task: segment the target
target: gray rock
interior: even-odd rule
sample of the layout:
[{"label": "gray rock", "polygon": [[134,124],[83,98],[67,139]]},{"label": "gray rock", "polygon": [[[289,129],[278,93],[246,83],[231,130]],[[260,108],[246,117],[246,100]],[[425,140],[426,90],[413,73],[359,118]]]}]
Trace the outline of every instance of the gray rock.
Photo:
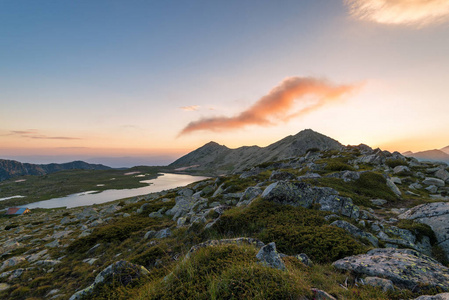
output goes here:
[{"label": "gray rock", "polygon": [[449,300],[449,293],[440,293],[440,294],[429,296],[431,295],[427,295],[419,296],[420,297],[413,299],[416,300]]},{"label": "gray rock", "polygon": [[409,185],[409,188],[412,189],[421,189],[422,187],[422,185],[418,183],[413,183]]},{"label": "gray rock", "polygon": [[375,287],[379,287],[381,288],[383,292],[394,291],[394,289],[393,282],[390,280],[382,278],[376,277],[367,277],[364,279],[365,283],[365,284],[370,285]]},{"label": "gray rock", "polygon": [[276,250],[276,246],[274,242],[271,242],[260,249],[256,256],[257,259],[264,264],[277,269],[284,270],[286,269],[285,265],[281,258],[279,254]]},{"label": "gray rock", "polygon": [[293,174],[288,172],[278,171],[273,171],[269,179],[269,181],[289,180],[296,180],[296,176]]},{"label": "gray rock", "polygon": [[102,284],[109,285],[113,284],[115,285],[119,284],[125,286],[140,278],[149,274],[148,270],[142,266],[136,265],[123,260],[114,263],[110,265],[98,274],[95,279],[94,283],[90,286],[72,295],[69,300],[77,300],[85,298],[93,292],[98,284]]},{"label": "gray rock", "polygon": [[425,188],[425,189],[431,193],[433,193],[431,194],[437,193],[438,189],[438,187],[434,185],[431,185]]},{"label": "gray rock", "polygon": [[155,234],[155,238],[162,239],[162,238],[166,238],[172,235],[172,233],[170,229],[168,228],[164,228],[166,229],[163,229],[159,231]]},{"label": "gray rock", "polygon": [[378,239],[370,233],[368,233],[345,221],[341,220],[337,220],[330,224],[331,226],[335,226],[343,229],[353,236],[357,238],[366,238],[373,246],[378,247]]},{"label": "gray rock", "polygon": [[305,179],[310,179],[321,178],[321,175],[317,173],[307,173],[298,177],[297,178],[298,180]]},{"label": "gray rock", "polygon": [[440,179],[446,182],[447,182],[448,179],[449,181],[449,172],[443,169],[439,169],[434,175],[435,177]]},{"label": "gray rock", "polygon": [[359,275],[363,275],[374,276],[389,279],[396,285],[410,289],[412,289],[417,285],[431,287],[437,287],[443,290],[449,290],[449,269],[433,259],[414,250],[408,249],[399,249],[387,248],[385,249],[374,249],[365,254],[347,257],[334,262],[333,265],[338,269],[351,271]]},{"label": "gray rock", "polygon": [[374,199],[370,200],[371,203],[378,206],[382,206],[388,202],[387,200],[381,199]]},{"label": "gray rock", "polygon": [[153,238],[156,234],[156,231],[152,230],[149,231],[145,233],[147,234],[144,235],[144,239],[149,239]]},{"label": "gray rock", "polygon": [[386,183],[389,188],[398,196],[401,196],[402,194],[398,187],[395,184],[390,178],[387,178]]},{"label": "gray rock", "polygon": [[188,188],[184,188],[179,190],[178,190],[177,194],[181,196],[190,197],[194,194],[193,190],[192,190]]},{"label": "gray rock", "polygon": [[6,283],[0,283],[0,291],[3,291],[8,289],[12,286]]},{"label": "gray rock", "polygon": [[337,299],[326,292],[325,291],[314,288],[310,289],[312,290],[314,297],[313,299],[316,300],[337,300]]},{"label": "gray rock", "polygon": [[51,248],[55,248],[60,246],[59,241],[60,240],[55,239],[57,240],[55,240],[52,242],[45,244],[45,246]]},{"label": "gray rock", "polygon": [[263,191],[262,190],[260,187],[248,187],[244,192],[239,200],[239,201],[237,204],[237,206],[248,205],[256,198],[260,195],[261,195]]},{"label": "gray rock", "polygon": [[423,179],[423,184],[430,185],[434,185],[438,187],[442,187],[445,186],[445,182],[442,180],[438,178],[426,177],[424,181]]},{"label": "gray rock", "polygon": [[430,226],[434,232],[437,239],[438,245],[445,251],[447,259],[449,259],[449,202],[435,202],[433,203],[428,203],[416,206],[408,210],[402,214],[398,216],[399,219],[403,219],[414,220],[421,223],[426,224]]},{"label": "gray rock", "polygon": [[313,267],[313,263],[311,259],[304,253],[301,253],[295,256],[299,261],[300,261],[307,266],[311,267],[312,265]]},{"label": "gray rock", "polygon": [[408,166],[399,165],[401,166],[397,166],[393,169],[393,173],[396,174],[410,174],[411,172],[411,171]]},{"label": "gray rock", "polygon": [[268,186],[262,194],[262,198],[266,200],[286,205],[299,206],[310,208],[315,203],[320,205],[320,210],[338,213],[348,217],[357,218],[359,215],[359,208],[353,204],[351,199],[349,198],[338,196],[338,192],[331,188],[313,187],[307,183],[301,182],[278,181]]},{"label": "gray rock", "polygon": [[391,177],[390,180],[395,184],[402,184],[402,180],[398,177]]},{"label": "gray rock", "polygon": [[111,214],[112,214],[119,210],[121,207],[115,204],[112,204],[102,209],[100,212],[102,215]]}]

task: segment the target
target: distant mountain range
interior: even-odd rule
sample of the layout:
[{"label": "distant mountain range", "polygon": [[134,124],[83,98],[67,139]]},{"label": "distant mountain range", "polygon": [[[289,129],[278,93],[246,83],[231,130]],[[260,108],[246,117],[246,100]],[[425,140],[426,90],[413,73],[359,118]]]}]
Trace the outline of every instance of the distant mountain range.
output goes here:
[{"label": "distant mountain range", "polygon": [[420,160],[436,161],[440,161],[449,163],[449,146],[448,146],[438,150],[439,149],[429,150],[414,153],[410,151],[403,153],[404,156],[412,157],[416,158]]},{"label": "distant mountain range", "polygon": [[242,171],[246,168],[265,162],[280,160],[306,154],[308,150],[313,149],[323,150],[340,149],[344,147],[338,141],[316,132],[310,129],[306,129],[293,136],[289,136],[266,147],[248,146],[232,149],[214,142],[210,142],[199,148],[180,158],[168,166],[183,170],[191,168],[191,171],[199,171],[215,175],[220,174]]},{"label": "distant mountain range", "polygon": [[67,170],[75,169],[92,170],[106,170],[112,168],[99,164],[91,164],[81,161],[75,161],[66,163],[58,164],[54,163],[48,164],[38,164],[22,163],[17,161],[11,160],[6,160],[0,159],[0,181],[6,180],[15,177],[26,175],[43,175],[60,171]]}]

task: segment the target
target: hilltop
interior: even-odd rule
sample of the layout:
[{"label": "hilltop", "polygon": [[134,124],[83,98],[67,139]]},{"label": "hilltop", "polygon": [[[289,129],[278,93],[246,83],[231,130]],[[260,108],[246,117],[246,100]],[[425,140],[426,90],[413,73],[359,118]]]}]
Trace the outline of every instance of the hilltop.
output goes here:
[{"label": "hilltop", "polygon": [[[307,149],[301,154],[287,153],[288,158],[264,162],[220,177],[207,179],[187,186],[99,205],[69,209],[33,210],[30,215],[0,219],[0,279],[0,299],[16,299],[148,299],[413,299],[421,295],[432,295],[449,291],[449,186],[448,164],[433,162],[421,162],[416,159],[363,145],[347,146],[332,143],[337,149],[319,150],[317,143],[289,145],[298,140],[298,134],[273,144],[273,149]],[[219,157],[233,150],[210,142],[187,163],[203,161],[212,166],[215,162],[199,155],[208,151],[212,157]],[[308,131],[313,141],[321,135]],[[324,136],[321,147],[327,147],[328,138]]]},{"label": "hilltop", "polygon": [[337,150],[343,147],[338,141],[316,132],[310,129],[306,129],[293,136],[286,137],[266,147],[250,146],[246,146],[235,149],[231,149],[215,142],[210,142],[173,162],[169,166],[175,168],[188,168],[187,171],[192,172],[196,172],[214,175],[227,174],[235,172],[240,172],[247,168],[266,162],[286,159],[305,154],[309,149],[324,150]]},{"label": "hilltop", "polygon": [[0,181],[6,180],[11,178],[28,175],[44,175],[53,173],[58,171],[79,169],[82,170],[107,170],[112,168],[99,164],[91,164],[81,161],[75,161],[66,163],[58,164],[54,163],[48,164],[38,164],[22,163],[14,160],[10,160],[0,159]]}]

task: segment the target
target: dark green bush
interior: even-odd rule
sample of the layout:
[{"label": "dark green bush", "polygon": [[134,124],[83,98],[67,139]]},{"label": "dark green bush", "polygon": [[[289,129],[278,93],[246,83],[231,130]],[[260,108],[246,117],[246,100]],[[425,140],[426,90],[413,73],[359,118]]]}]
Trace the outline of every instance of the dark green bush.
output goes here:
[{"label": "dark green bush", "polygon": [[355,169],[350,165],[349,164],[337,161],[329,161],[326,165],[325,170],[330,171],[343,171],[347,170],[354,171]]},{"label": "dark green bush", "polygon": [[385,164],[391,168],[396,168],[394,167],[399,166],[403,165],[406,166],[407,164],[407,162],[399,159],[387,159],[385,163],[387,163]]},{"label": "dark green bush", "polygon": [[366,247],[356,241],[343,230],[338,228],[328,226],[324,218],[324,212],[274,203],[258,199],[244,210],[237,208],[226,211],[212,228],[210,232],[212,236],[216,235],[221,236],[249,236],[261,239],[264,243],[275,242],[279,251],[286,254],[293,255],[304,252],[317,262],[330,262],[348,255],[357,254],[366,251]]}]

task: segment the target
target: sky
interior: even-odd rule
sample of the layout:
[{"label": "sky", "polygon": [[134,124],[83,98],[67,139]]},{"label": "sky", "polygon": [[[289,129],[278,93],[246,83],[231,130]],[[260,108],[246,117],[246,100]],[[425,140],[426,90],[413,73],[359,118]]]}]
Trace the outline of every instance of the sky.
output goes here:
[{"label": "sky", "polygon": [[110,165],[166,164],[212,140],[234,149],[245,145],[265,146],[309,127],[346,145],[363,143],[392,151],[417,151],[442,148],[449,145],[449,0],[359,0],[269,1],[259,0],[237,1],[142,1],[86,0],[72,1],[0,0],[0,157],[35,163],[61,162],[78,159],[100,162],[108,161]]}]

